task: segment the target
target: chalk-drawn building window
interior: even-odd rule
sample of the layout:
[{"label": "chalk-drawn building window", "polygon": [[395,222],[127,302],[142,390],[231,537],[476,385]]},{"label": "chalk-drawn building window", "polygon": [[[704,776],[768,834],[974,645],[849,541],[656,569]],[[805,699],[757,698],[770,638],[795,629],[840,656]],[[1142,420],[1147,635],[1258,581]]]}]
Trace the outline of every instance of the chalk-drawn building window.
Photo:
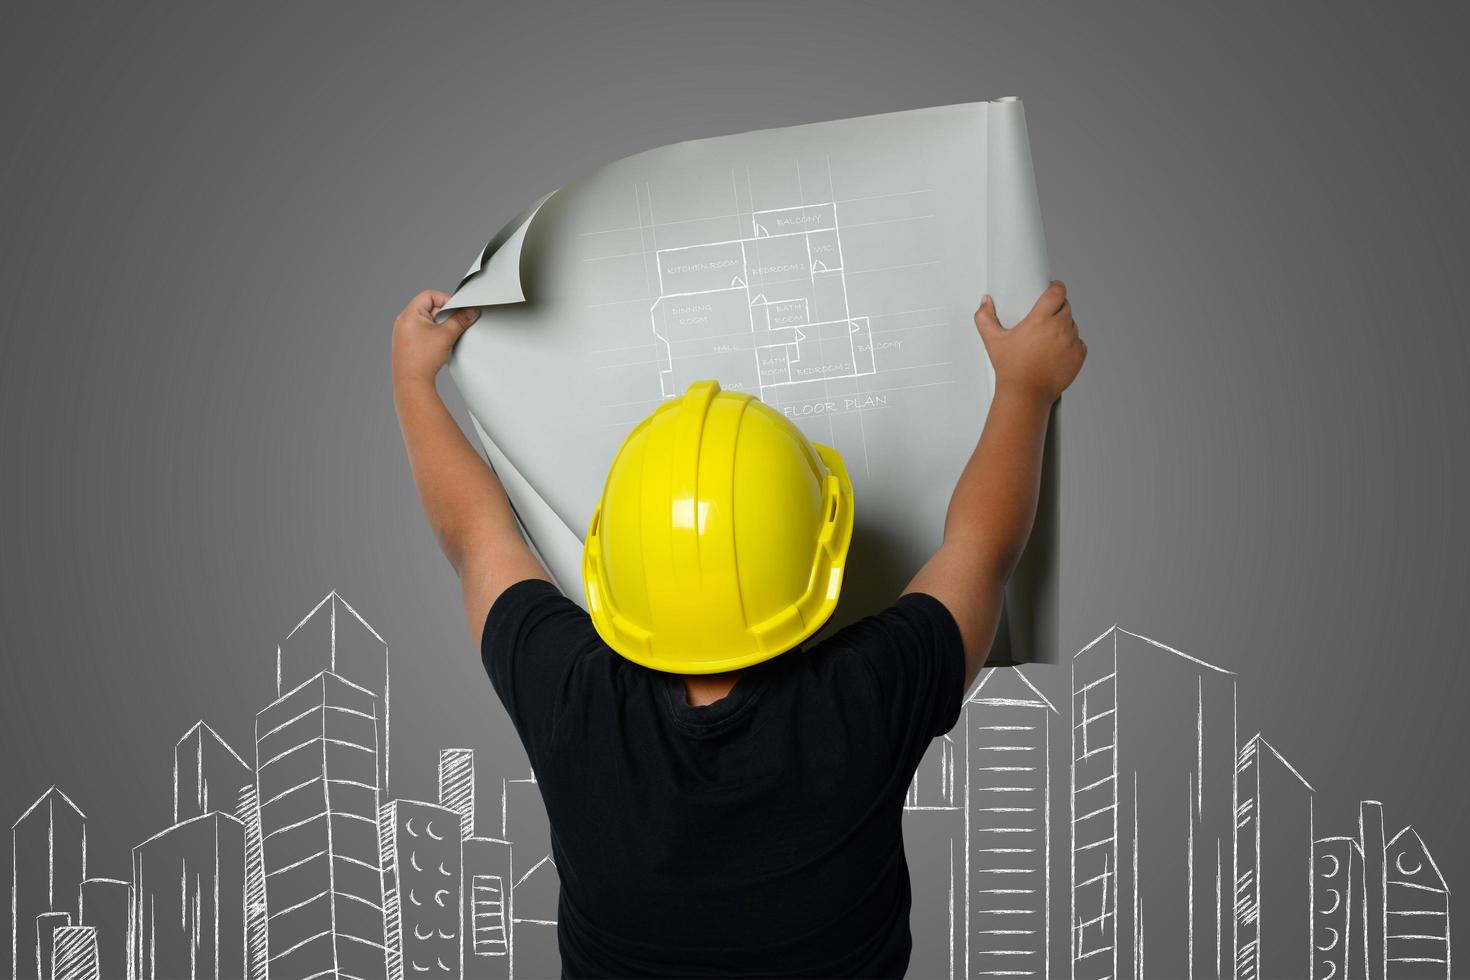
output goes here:
[{"label": "chalk-drawn building window", "polygon": [[507,944],[504,920],[503,883],[501,876],[490,874],[486,875],[474,875],[472,879],[471,906],[473,947],[475,955],[504,955],[507,950]]}]

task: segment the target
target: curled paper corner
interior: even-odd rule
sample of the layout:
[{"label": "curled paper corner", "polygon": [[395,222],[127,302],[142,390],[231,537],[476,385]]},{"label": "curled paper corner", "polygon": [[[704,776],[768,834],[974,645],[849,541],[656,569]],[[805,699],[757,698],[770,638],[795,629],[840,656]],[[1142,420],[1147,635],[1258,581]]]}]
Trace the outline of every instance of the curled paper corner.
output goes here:
[{"label": "curled paper corner", "polygon": [[457,309],[519,303],[525,302],[526,294],[521,267],[521,255],[529,228],[540,209],[557,192],[553,190],[542,196],[521,214],[508,223],[488,242],[462,279],[447,303],[439,310],[438,319]]}]

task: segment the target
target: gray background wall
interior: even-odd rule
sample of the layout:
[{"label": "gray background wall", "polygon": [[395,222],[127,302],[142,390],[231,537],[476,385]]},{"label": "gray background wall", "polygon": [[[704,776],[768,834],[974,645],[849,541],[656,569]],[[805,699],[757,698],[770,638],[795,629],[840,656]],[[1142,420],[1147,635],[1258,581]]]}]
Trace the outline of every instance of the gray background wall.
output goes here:
[{"label": "gray background wall", "polygon": [[1465,266],[1470,257],[1469,127],[1463,108],[1463,11],[1300,5],[1253,11],[1183,8],[633,4],[565,8],[541,3],[493,10],[445,5],[115,9],[6,8],[0,23],[0,575],[0,813],[10,820],[55,781],[89,814],[89,872],[126,876],[129,847],[167,825],[172,743],[201,716],[241,749],[272,689],[274,645],[329,589],[338,589],[393,645],[394,790],[431,795],[434,752],[449,744],[480,750],[482,807],[491,805],[500,775],[524,776],[524,756],[475,656],[452,577],[418,510],[387,387],[389,322],[417,289],[451,286],[488,234],[534,197],[618,156],[684,138],[1013,94],[1025,100],[1054,273],[1066,279],[1092,355],[1066,405],[1062,534],[1065,648],[1073,651],[1114,622],[1239,672],[1241,738],[1262,728],[1316,786],[1318,833],[1349,833],[1360,797],[1384,799],[1393,827],[1414,823],[1452,884],[1470,882],[1463,824],[1470,458]]}]

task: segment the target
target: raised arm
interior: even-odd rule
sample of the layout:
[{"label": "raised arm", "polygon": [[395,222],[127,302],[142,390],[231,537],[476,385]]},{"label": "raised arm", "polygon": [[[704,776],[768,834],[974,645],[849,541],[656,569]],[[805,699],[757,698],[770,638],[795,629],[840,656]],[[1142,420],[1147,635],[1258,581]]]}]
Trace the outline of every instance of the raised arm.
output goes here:
[{"label": "raised arm", "polygon": [[459,576],[470,634],[478,643],[490,606],[507,586],[527,578],[551,579],[521,534],[504,489],[491,468],[474,449],[439,396],[435,380],[461,334],[478,318],[478,309],[458,311],[439,324],[433,318],[450,297],[441,291],[427,290],[414,297],[393,323],[392,362],[394,401],[415,483],[426,515],[446,557]]},{"label": "raised arm", "polygon": [[1044,442],[1051,406],[1080,370],[1086,355],[1086,345],[1080,338],[1063,282],[1055,279],[1020,322],[1008,330],[1000,324],[988,294],[973,317],[996,374],[996,390],[978,443],[958,481],[947,512],[942,544],[903,591],[928,593],[943,602],[955,619],[964,642],[966,666],[964,688],[968,692],[989,652],[1002,607],[1004,589],[1029,537],[1036,509]]}]

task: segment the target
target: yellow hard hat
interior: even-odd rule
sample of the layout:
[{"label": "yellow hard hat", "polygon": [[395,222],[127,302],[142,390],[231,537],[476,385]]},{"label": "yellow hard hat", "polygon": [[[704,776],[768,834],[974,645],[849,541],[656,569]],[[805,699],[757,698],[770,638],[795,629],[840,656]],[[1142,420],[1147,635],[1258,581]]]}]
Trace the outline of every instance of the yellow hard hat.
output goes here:
[{"label": "yellow hard hat", "polygon": [[631,431],[616,455],[586,537],[583,555],[584,585],[592,622],[605,643],[627,659],[660,671],[697,674],[731,670],[767,660],[797,646],[821,627],[837,605],[853,524],[853,490],[843,462],[836,450],[810,442],[794,423],[750,394],[724,391],[713,380],[693,382],[683,396],[665,402]]}]

